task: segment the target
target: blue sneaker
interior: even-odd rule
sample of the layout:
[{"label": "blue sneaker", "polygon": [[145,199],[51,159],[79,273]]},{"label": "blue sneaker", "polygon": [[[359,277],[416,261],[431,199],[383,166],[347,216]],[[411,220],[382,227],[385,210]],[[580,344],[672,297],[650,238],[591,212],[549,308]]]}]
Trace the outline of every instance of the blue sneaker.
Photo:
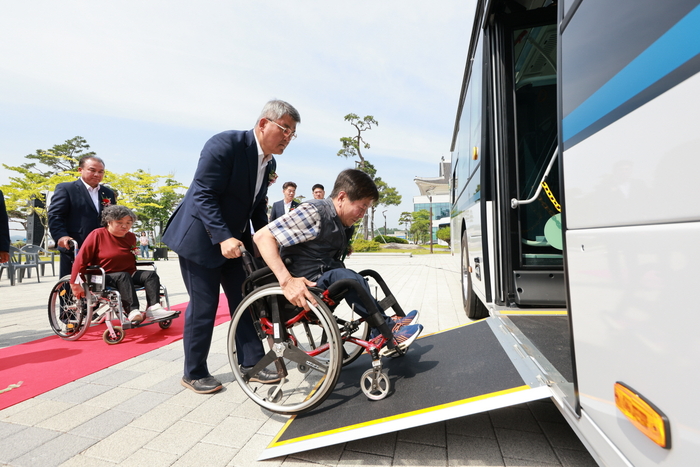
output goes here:
[{"label": "blue sneaker", "polygon": [[393,333],[395,341],[397,345],[393,348],[389,348],[385,343],[379,352],[381,356],[388,357],[394,357],[400,355],[397,348],[404,352],[404,354],[407,349],[423,330],[423,326],[420,324],[412,324],[403,326],[397,331]]},{"label": "blue sneaker", "polygon": [[401,327],[413,324],[417,324],[418,320],[419,313],[417,310],[413,310],[407,314],[403,317],[396,315],[390,317],[394,324],[392,331],[394,333],[398,332]]}]

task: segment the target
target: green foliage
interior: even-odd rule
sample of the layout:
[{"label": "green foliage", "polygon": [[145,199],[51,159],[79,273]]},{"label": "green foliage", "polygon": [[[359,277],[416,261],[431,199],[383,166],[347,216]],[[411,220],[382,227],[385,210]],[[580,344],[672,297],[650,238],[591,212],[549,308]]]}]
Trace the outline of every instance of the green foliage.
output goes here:
[{"label": "green foliage", "polygon": [[450,227],[444,227],[440,229],[436,232],[437,239],[445,241],[449,246],[451,242],[451,231]]},{"label": "green foliage", "polygon": [[[44,227],[48,228],[48,210],[40,202],[38,206],[31,206],[30,199],[45,200],[48,193],[53,192],[57,184],[75,180],[80,176],[77,170],[79,159],[85,156],[96,156],[94,152],[88,150],[89,146],[83,137],[77,136],[48,150],[38,150],[34,153],[24,157],[35,162],[25,163],[18,167],[3,165],[6,169],[18,173],[10,178],[10,183],[0,187],[4,194],[9,217],[14,222],[20,223],[26,228],[27,219],[33,212],[37,214]],[[151,230],[158,225],[161,231],[178,202],[182,199],[183,195],[178,192],[186,188],[170,176],[152,175],[139,169],[135,172],[122,174],[106,171],[103,183],[118,191],[118,203],[126,206],[135,211],[140,221],[139,230]]]},{"label": "green foliage", "polygon": [[408,241],[405,239],[392,236],[381,236],[379,235],[374,237],[373,241],[379,243],[389,243],[408,244]]},{"label": "green foliage", "polygon": [[375,241],[370,241],[362,239],[356,239],[352,244],[353,252],[372,252],[380,250],[380,244]]},{"label": "green foliage", "polygon": [[413,235],[415,239],[420,241],[424,243],[429,241],[430,229],[430,215],[429,211],[425,210],[420,211],[412,213],[413,220],[413,224],[411,226],[410,231]]},{"label": "green foliage", "polygon": [[370,114],[361,119],[358,115],[351,113],[345,116],[343,120],[350,122],[351,125],[355,127],[357,131],[357,135],[350,137],[341,137],[340,140],[342,146],[337,155],[341,157],[352,158],[359,157],[360,161],[359,167],[361,168],[365,165],[365,161],[361,153],[361,146],[368,150],[371,146],[362,137],[362,132],[372,129],[372,125],[378,126],[378,122]]}]

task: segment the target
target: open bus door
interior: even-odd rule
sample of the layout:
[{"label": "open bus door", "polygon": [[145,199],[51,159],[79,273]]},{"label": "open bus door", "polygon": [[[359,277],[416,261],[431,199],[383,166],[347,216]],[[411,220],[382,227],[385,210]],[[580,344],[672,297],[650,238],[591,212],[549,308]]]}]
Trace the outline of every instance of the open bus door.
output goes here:
[{"label": "open bus door", "polygon": [[490,177],[493,200],[495,304],[504,307],[565,307],[565,293],[563,267],[559,173],[555,161],[557,150],[557,45],[556,6],[514,14],[501,13],[494,15],[489,29],[490,75],[487,98],[492,104],[488,121],[499,123],[489,125],[488,140],[492,149],[492,163],[483,176]]}]

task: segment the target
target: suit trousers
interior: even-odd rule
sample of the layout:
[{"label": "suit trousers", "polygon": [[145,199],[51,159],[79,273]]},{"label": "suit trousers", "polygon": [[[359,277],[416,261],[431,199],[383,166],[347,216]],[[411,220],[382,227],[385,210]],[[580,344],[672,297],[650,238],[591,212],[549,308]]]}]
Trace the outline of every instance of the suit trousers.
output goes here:
[{"label": "suit trousers", "polygon": [[[219,286],[223,288],[228,304],[231,316],[242,299],[242,284],[246,277],[241,258],[229,259],[220,267],[208,268],[180,256],[179,260],[182,276],[190,298],[185,314],[185,324],[183,338],[185,361],[184,376],[189,379],[200,379],[210,375],[207,364],[207,359],[210,348],[220,295]],[[255,329],[249,313],[245,313],[237,330],[236,341],[238,352],[238,363],[245,366],[254,366],[264,355],[263,347]]]}]

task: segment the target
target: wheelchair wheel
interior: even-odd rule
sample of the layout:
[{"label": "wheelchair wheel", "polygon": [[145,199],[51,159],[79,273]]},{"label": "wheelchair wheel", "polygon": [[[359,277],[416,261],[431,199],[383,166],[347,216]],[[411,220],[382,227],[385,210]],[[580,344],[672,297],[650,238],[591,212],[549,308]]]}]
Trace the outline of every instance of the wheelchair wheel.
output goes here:
[{"label": "wheelchair wheel", "polygon": [[171,326],[172,322],[172,319],[166,319],[168,320],[159,321],[158,324],[161,329],[167,329]]},{"label": "wheelchair wheel", "polygon": [[113,326],[115,337],[112,336],[109,329],[106,329],[103,334],[103,341],[110,345],[114,345],[119,343],[123,340],[125,336],[125,332],[124,332],[122,327],[118,326]]},{"label": "wheelchair wheel", "polygon": [[359,316],[343,301],[333,312],[338,324],[341,337],[343,341],[343,358],[342,365],[345,366],[351,363],[361,356],[365,349],[361,346],[351,342],[347,341],[348,336],[367,341],[370,334],[370,325],[364,320],[359,321]]},{"label": "wheelchair wheel", "polygon": [[[281,288],[276,283],[257,288],[242,300],[233,315],[229,329],[228,342],[229,359],[234,376],[240,386],[247,395],[260,406],[273,412],[288,415],[295,414],[310,410],[322,403],[333,390],[337,382],[342,364],[342,342],[336,322],[331,312],[317,296],[318,305],[302,316],[292,311],[292,307],[284,298]],[[272,338],[272,330],[267,331],[262,340],[265,357],[255,366],[281,372],[283,376],[279,383],[265,384],[251,381],[248,374],[243,374],[239,366],[235,336],[239,324],[246,314],[252,313],[256,327],[261,323],[257,318],[264,309],[268,317],[272,306],[280,306],[282,318],[295,323],[286,325],[283,333],[285,338],[283,343],[275,345]],[[325,335],[326,345],[321,343]]]},{"label": "wheelchair wheel", "polygon": [[49,323],[54,333],[63,339],[68,340],[78,340],[84,335],[90,325],[90,321],[87,316],[87,304],[85,299],[76,299],[70,286],[70,276],[65,276],[58,281],[53,287],[49,297],[48,308]]}]

